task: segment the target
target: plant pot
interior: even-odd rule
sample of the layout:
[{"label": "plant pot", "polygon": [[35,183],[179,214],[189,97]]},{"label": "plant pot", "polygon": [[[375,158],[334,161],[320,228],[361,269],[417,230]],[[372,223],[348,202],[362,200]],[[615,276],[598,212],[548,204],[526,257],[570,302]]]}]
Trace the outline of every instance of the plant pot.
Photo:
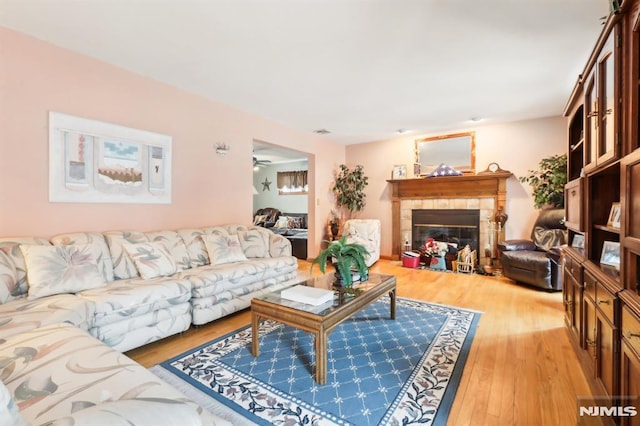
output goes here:
[{"label": "plant pot", "polygon": [[337,237],[339,233],[339,224],[337,223],[332,223],[330,226],[330,228],[332,236],[332,240],[335,240]]},{"label": "plant pot", "polygon": [[357,271],[351,271],[352,277],[352,284],[346,285],[345,281],[340,273],[337,270],[334,274],[335,279],[333,285],[337,287],[350,287],[354,283],[367,281],[369,273],[367,269],[365,276],[360,276]]}]

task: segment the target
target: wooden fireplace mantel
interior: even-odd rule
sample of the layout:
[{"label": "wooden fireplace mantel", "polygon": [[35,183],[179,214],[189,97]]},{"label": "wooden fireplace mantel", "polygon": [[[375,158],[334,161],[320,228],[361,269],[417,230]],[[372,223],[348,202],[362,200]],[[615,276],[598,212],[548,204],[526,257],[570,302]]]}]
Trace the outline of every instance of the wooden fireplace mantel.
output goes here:
[{"label": "wooden fireplace mantel", "polygon": [[506,171],[493,173],[471,174],[459,176],[387,180],[392,186],[392,257],[398,260],[402,251],[402,244],[400,233],[401,200],[410,199],[434,199],[457,198],[495,198],[495,215],[501,210],[506,212],[506,181],[513,173]]}]

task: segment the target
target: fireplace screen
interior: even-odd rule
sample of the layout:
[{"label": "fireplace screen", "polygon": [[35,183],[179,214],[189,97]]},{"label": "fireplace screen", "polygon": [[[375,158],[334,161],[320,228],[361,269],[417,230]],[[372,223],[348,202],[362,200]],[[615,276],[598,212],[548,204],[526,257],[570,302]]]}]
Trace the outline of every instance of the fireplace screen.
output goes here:
[{"label": "fireplace screen", "polygon": [[464,248],[468,244],[472,250],[478,250],[479,244],[479,221],[480,211],[471,209],[458,210],[442,209],[420,209],[412,211],[412,249],[420,249],[429,237],[435,240],[450,243],[460,249]]}]

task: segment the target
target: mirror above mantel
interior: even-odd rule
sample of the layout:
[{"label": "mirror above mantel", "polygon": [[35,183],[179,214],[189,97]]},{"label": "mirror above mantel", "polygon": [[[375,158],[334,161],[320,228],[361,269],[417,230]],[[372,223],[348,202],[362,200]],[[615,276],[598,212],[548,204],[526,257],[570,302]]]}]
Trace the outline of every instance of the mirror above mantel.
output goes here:
[{"label": "mirror above mantel", "polygon": [[423,176],[428,174],[437,168],[440,164],[444,164],[466,174],[475,173],[475,132],[460,133],[444,135],[433,137],[423,138],[415,140],[415,163],[420,165],[420,175]]}]

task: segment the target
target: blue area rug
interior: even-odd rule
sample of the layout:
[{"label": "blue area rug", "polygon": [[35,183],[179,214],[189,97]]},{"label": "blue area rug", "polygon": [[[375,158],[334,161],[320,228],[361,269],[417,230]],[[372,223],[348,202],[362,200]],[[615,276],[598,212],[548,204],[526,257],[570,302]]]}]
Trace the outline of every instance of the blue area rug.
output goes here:
[{"label": "blue area rug", "polygon": [[[260,327],[260,357],[251,356],[251,327],[246,327],[180,355],[161,364],[163,377],[169,372],[240,414],[248,421],[258,424],[278,424],[395,425],[415,423],[444,425],[454,397],[480,314],[469,310],[397,298],[396,321],[389,319],[389,300],[385,296],[336,328],[329,336],[327,363],[327,384],[318,386],[313,377],[315,362],[312,334],[266,320]],[[158,365],[151,370],[159,373]]]}]

